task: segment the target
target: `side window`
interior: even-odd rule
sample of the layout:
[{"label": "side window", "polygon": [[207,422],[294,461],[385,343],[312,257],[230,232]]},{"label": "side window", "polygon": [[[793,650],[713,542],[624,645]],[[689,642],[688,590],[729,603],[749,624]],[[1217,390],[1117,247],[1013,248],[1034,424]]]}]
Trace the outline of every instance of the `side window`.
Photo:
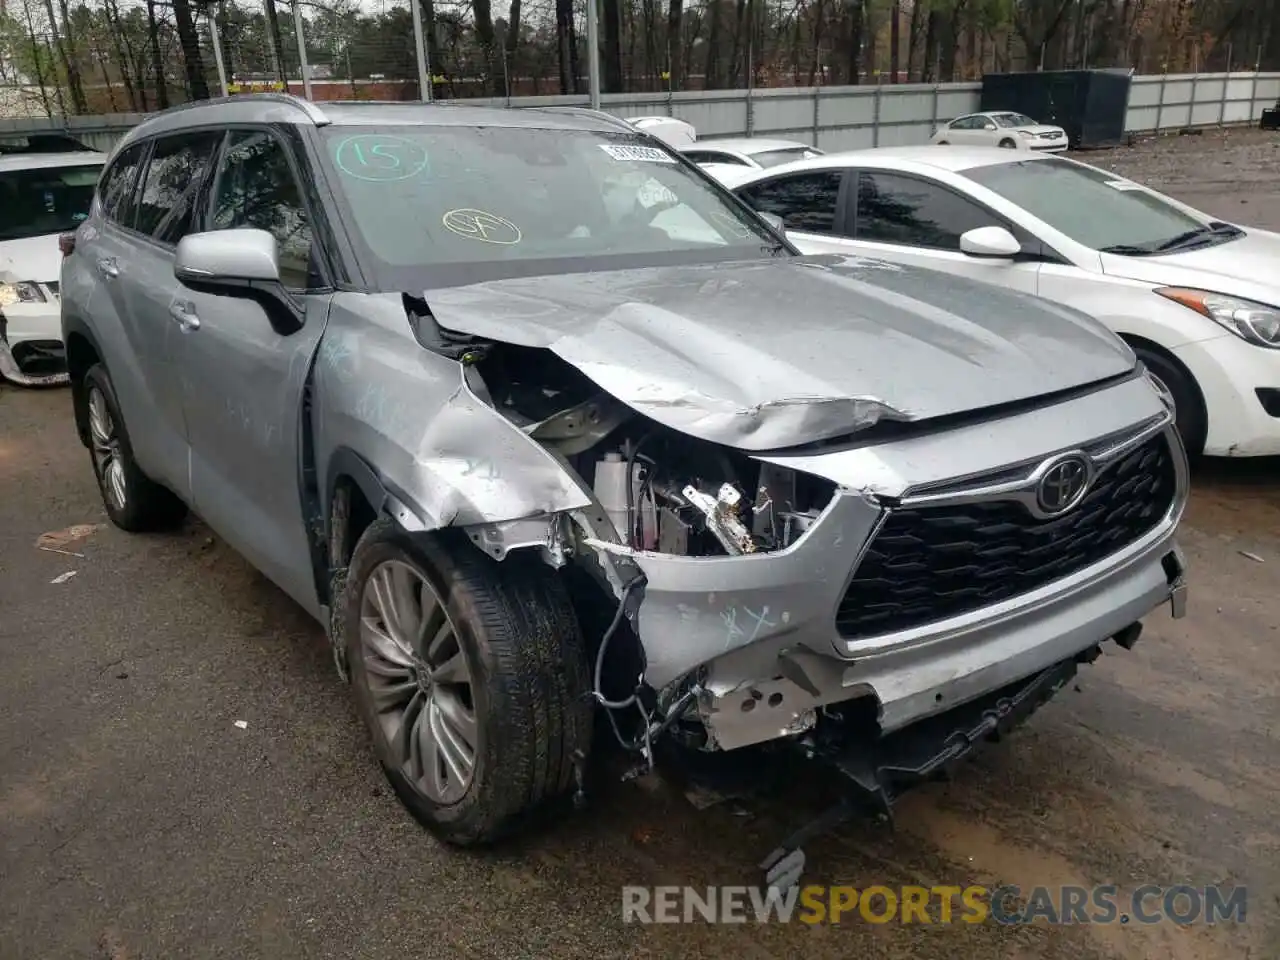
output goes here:
[{"label": "side window", "polygon": [[1003,224],[978,206],[940,184],[889,174],[863,172],[859,177],[855,237],[863,241],[890,243],[958,251],[960,235],[974,228]]},{"label": "side window", "polygon": [[741,195],[748,205],[759,212],[774,214],[781,217],[787,229],[813,233],[830,233],[834,231],[838,198],[842,176],[841,171],[819,171],[775,179],[743,190]]},{"label": "side window", "polygon": [[290,166],[284,145],[268,132],[235,132],[228,144],[217,179],[209,229],[256,228],[268,231],[276,237],[279,247],[281,278],[286,288],[301,289],[318,285],[311,276],[312,231],[307,219],[300,189]]},{"label": "side window", "polygon": [[747,166],[747,163],[734,155],[708,151],[687,151],[683,154],[694,163],[718,163]]},{"label": "side window", "polygon": [[951,129],[962,130],[974,129],[974,118],[970,117],[962,117],[952,122]]},{"label": "side window", "polygon": [[131,199],[134,182],[147,144],[140,143],[126,149],[114,161],[100,184],[99,193],[104,214],[108,219],[128,225],[132,217]]},{"label": "side window", "polygon": [[195,202],[203,187],[205,179],[222,137],[215,132],[166,137],[157,140],[143,181],[134,228],[165,243],[174,244],[189,231]]}]

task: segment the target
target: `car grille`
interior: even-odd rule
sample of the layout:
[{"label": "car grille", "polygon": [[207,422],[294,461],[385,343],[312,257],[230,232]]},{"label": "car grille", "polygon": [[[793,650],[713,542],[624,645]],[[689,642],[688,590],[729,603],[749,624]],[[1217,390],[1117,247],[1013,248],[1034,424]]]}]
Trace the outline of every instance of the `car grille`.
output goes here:
[{"label": "car grille", "polygon": [[892,511],[867,550],[837,610],[836,627],[843,639],[856,639],[902,631],[983,608],[1040,588],[1106,558],[1156,527],[1175,499],[1177,482],[1174,456],[1162,434],[1156,435],[1102,471],[1084,501],[1065,515],[1047,520],[1036,519],[1017,501],[998,501],[906,508]]}]

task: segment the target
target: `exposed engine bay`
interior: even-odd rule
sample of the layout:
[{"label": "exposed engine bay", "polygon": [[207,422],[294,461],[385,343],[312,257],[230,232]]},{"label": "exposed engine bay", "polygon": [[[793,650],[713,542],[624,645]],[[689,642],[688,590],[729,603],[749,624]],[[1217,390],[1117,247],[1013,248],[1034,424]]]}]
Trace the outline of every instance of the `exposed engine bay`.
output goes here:
[{"label": "exposed engine bay", "polygon": [[733,556],[776,550],[789,546],[809,528],[829,501],[835,488],[831,482],[759,461],[732,449],[691,438],[644,418],[599,389],[587,377],[544,350],[496,344],[477,365],[473,388],[537,441],[560,454],[592,491],[627,549],[690,557]]}]

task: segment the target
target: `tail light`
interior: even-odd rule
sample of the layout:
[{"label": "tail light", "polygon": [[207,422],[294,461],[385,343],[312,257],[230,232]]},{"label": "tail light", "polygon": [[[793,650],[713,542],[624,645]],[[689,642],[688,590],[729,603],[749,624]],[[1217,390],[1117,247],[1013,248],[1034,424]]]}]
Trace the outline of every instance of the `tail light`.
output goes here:
[{"label": "tail light", "polygon": [[65,257],[69,256],[74,252],[76,239],[74,232],[66,232],[60,234],[58,238],[58,243],[61,254]]}]

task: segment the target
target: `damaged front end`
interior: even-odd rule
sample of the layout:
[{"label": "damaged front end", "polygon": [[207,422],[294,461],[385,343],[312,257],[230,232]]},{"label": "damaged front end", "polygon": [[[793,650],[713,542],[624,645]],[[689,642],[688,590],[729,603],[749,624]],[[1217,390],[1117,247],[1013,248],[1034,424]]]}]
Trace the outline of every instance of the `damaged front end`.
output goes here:
[{"label": "damaged front end", "polygon": [[[784,739],[799,743],[821,725],[837,730],[850,710],[871,720],[856,736],[875,739],[1074,658],[1132,626],[1153,607],[1183,594],[1181,560],[1170,541],[1186,496],[1186,464],[1167,410],[1143,379],[1124,376],[1090,392],[942,431],[910,429],[911,416],[872,397],[794,399],[736,409],[736,420],[708,427],[710,409],[727,416],[727,405],[686,384],[665,393],[627,377],[624,386],[563,359],[554,345],[501,342],[444,328],[424,301],[410,301],[410,314],[420,344],[465,360],[467,389],[555,459],[584,505],[542,516],[467,525],[474,542],[496,559],[519,547],[537,547],[554,567],[570,564],[594,576],[602,602],[616,605],[597,658],[595,699],[634,716],[634,734],[624,740],[650,757],[654,737],[667,736],[697,750],[727,750]],[[1094,485],[1072,523],[1025,507],[1065,449],[1084,460]],[[794,427],[807,421],[825,440],[782,453],[757,449],[757,439],[780,429],[773,416]],[[642,665],[620,688],[605,690],[613,657]],[[1038,570],[1021,577],[1016,570],[1020,550],[1037,560]],[[622,636],[638,647],[629,659],[614,646]],[[709,436],[743,439],[747,448],[713,441]],[[1081,435],[1080,422],[1104,427]],[[823,419],[839,407],[843,422]]]},{"label": "damaged front end", "polygon": [[[956,749],[1004,728],[1052,694],[1065,671],[1095,656],[1106,639],[1130,646],[1142,617],[1166,602],[1181,616],[1185,598],[1182,557],[1172,540],[1187,497],[1187,466],[1168,406],[1114,344],[1081,327],[1070,335],[1080,362],[1070,376],[1059,370],[1053,392],[1028,397],[1027,357],[1039,340],[1006,345],[987,328],[953,327],[934,309],[938,369],[965,380],[956,391],[986,407],[957,408],[955,393],[926,378],[911,389],[900,364],[876,373],[865,360],[848,375],[829,353],[876,346],[864,330],[842,347],[833,323],[821,326],[830,348],[803,347],[814,362],[767,358],[771,350],[729,339],[730,315],[718,298],[734,281],[723,277],[686,282],[678,316],[672,301],[639,305],[603,281],[563,278],[534,285],[435,291],[394,301],[423,351],[410,358],[393,334],[390,313],[373,325],[348,323],[339,294],[317,362],[317,396],[344,400],[317,413],[327,447],[358,436],[412,530],[462,527],[477,547],[499,563],[515,550],[532,550],[578,584],[579,618],[594,641],[591,694],[644,769],[664,740],[691,756],[779,744],[828,761],[860,789],[886,803],[910,771],[925,777],[967,751]],[[722,310],[712,320],[693,322],[695,309]],[[910,328],[899,296],[900,337]]]},{"label": "damaged front end", "polygon": [[7,322],[2,311],[0,311],[0,379],[22,386],[47,386],[62,385],[69,382],[65,361],[65,352],[61,341],[24,338],[11,344]]}]

